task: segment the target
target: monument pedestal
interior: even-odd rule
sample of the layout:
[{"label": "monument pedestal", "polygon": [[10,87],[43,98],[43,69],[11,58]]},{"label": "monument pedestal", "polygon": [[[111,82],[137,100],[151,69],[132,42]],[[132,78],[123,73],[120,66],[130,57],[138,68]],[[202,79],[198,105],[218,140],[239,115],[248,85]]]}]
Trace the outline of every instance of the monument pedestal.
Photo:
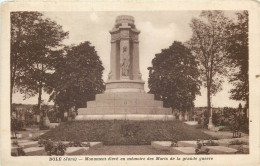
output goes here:
[{"label": "monument pedestal", "polygon": [[175,119],[170,108],[163,108],[163,102],[154,100],[154,94],[146,94],[144,90],[144,82],[141,77],[142,77],[139,69],[139,43],[138,36],[140,32],[134,25],[134,17],[122,15],[117,17],[115,25],[110,32],[111,38],[110,72],[106,84],[106,90],[104,94],[96,94],[96,101],[87,101],[87,108],[80,108],[76,117],[76,120],[115,120],[113,119],[122,120],[170,120]]},{"label": "monument pedestal", "polygon": [[137,92],[144,93],[144,81],[134,80],[118,80],[114,81],[108,81],[106,84],[106,89],[105,93],[114,92]]},{"label": "monument pedestal", "polygon": [[161,101],[154,100],[154,94],[148,94],[140,92],[107,92],[103,94],[96,94],[96,101],[87,101],[87,108],[80,108],[78,111],[78,115],[75,120],[115,120],[113,119],[122,120],[172,120],[175,118],[172,114],[171,108],[163,108],[163,102]]},{"label": "monument pedestal", "polygon": [[211,130],[215,128],[215,127],[212,121],[212,117],[209,118],[208,129]]}]

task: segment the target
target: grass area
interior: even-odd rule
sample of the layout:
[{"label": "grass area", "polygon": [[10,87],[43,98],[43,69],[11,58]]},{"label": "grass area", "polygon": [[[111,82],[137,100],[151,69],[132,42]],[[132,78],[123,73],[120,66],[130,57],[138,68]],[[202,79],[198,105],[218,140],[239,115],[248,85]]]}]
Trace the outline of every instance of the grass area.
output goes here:
[{"label": "grass area", "polygon": [[107,121],[74,121],[63,123],[58,127],[47,132],[40,138],[55,140],[53,141],[102,141],[106,145],[150,145],[152,141],[162,141],[185,140],[208,139],[214,139],[213,137],[199,130],[192,126],[187,125],[180,121],[125,121],[121,120]]}]

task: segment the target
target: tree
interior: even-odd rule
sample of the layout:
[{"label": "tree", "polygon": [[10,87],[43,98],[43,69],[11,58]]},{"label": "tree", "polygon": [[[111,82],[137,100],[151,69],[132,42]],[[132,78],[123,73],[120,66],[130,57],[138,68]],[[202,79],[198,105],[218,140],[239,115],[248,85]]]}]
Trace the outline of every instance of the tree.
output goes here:
[{"label": "tree", "polygon": [[231,32],[231,37],[230,35],[229,42],[230,44],[228,48],[229,57],[230,63],[230,67],[234,69],[229,81],[231,83],[235,86],[230,92],[232,93],[231,94],[230,98],[236,100],[241,100],[246,101],[246,108],[248,108],[249,104],[249,89],[248,68],[248,16],[248,11],[244,11],[240,13],[237,13],[238,19],[237,23],[232,23],[229,28]]},{"label": "tree", "polygon": [[11,73],[11,89],[11,94],[10,92],[11,98],[11,105],[12,103],[12,95],[14,91],[15,86],[18,81],[17,77],[21,77],[24,73],[27,68],[29,68],[28,63],[30,59],[28,54],[30,49],[30,45],[32,42],[31,38],[34,34],[34,30],[32,27],[36,24],[36,20],[39,20],[42,15],[41,13],[35,12],[11,12],[11,53],[10,57],[11,61],[10,65]]},{"label": "tree", "polygon": [[169,48],[163,49],[161,53],[155,55],[155,57],[152,61],[152,67],[148,67],[149,73],[148,85],[150,89],[150,93],[155,94],[155,99],[164,101],[165,106],[172,107],[172,109],[177,109],[181,111],[186,111],[191,109],[194,105],[193,100],[194,102],[196,94],[199,94],[200,87],[199,74],[197,67],[197,62],[195,61],[195,57],[191,54],[189,49],[184,46],[181,42],[177,42],[175,41]]},{"label": "tree", "polygon": [[230,24],[230,20],[227,19],[222,11],[218,11],[202,11],[200,15],[200,19],[197,18],[193,18],[190,25],[192,29],[193,34],[189,42],[189,46],[196,58],[200,63],[199,70],[200,68],[200,75],[205,87],[207,88],[207,105],[208,115],[211,116],[210,109],[211,111],[211,97],[221,90],[221,86],[224,81],[224,76],[227,76],[227,63],[226,58],[227,54],[226,52],[228,40],[227,41],[229,34],[228,27]]},{"label": "tree", "polygon": [[84,42],[76,46],[66,47],[64,56],[57,61],[55,68],[55,72],[53,75],[52,83],[53,87],[51,97],[50,95],[50,100],[53,100],[58,106],[62,117],[64,112],[67,112],[70,108],[75,107],[76,110],[82,107],[86,107],[86,101],[93,100],[95,99],[95,95],[104,91],[104,82],[102,76],[104,68],[100,59],[96,52],[94,47],[88,42]]},{"label": "tree", "polygon": [[37,95],[38,93],[38,108],[39,110],[42,101],[41,97],[43,88],[47,87],[46,81],[50,78],[54,68],[54,63],[53,58],[61,54],[59,50],[62,46],[61,42],[68,36],[68,32],[64,32],[61,26],[47,18],[44,18],[42,14],[38,12],[12,12],[11,15],[11,66],[12,73],[11,80],[11,90],[15,85],[21,93],[25,94],[25,98]]}]

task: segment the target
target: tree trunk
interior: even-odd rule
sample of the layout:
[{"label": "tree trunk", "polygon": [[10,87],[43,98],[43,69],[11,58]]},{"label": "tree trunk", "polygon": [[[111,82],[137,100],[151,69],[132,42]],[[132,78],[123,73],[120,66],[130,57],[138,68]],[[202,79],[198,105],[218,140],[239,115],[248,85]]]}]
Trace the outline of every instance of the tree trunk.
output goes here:
[{"label": "tree trunk", "polygon": [[[39,90],[38,94],[39,92],[38,101],[38,105],[37,106],[40,113],[42,113],[43,118],[44,116],[43,112],[41,112],[41,108],[42,94],[42,90],[43,84],[42,79],[43,81],[42,76],[43,78],[43,73],[44,69],[43,68],[43,64],[41,64],[41,70],[39,84]],[[37,63],[37,67],[38,69],[38,65]]]},{"label": "tree trunk", "polygon": [[39,87],[39,93],[38,91],[39,94],[38,99],[38,103],[37,107],[40,112],[41,108],[41,103],[42,97],[41,99],[42,95],[42,82],[40,82]]},{"label": "tree trunk", "polygon": [[[11,111],[12,109],[12,102],[13,90],[15,82],[15,78],[16,68],[16,64],[12,64],[11,67],[11,80],[10,95],[10,101]],[[10,62],[13,63],[15,62]]]},{"label": "tree trunk", "polygon": [[10,103],[11,111],[10,111],[11,113],[13,109],[12,108],[12,103],[13,89],[13,83],[11,81],[10,94]]},{"label": "tree trunk", "polygon": [[208,85],[207,90],[207,105],[208,117],[207,117],[208,119],[211,115],[211,99],[210,92],[210,88]]}]

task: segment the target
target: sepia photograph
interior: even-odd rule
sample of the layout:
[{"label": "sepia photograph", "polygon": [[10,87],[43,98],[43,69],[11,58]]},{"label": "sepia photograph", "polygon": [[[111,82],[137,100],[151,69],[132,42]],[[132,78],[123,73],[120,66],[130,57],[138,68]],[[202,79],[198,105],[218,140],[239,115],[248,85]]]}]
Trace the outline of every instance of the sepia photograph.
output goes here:
[{"label": "sepia photograph", "polygon": [[[143,160],[176,160],[175,157],[184,155],[182,161],[203,161],[214,160],[213,156],[249,156],[259,151],[256,143],[252,151],[252,138],[259,140],[259,136],[252,135],[252,122],[251,118],[256,110],[252,104],[250,95],[252,88],[250,81],[249,66],[253,54],[249,48],[251,44],[249,23],[251,13],[248,8],[236,10],[227,9],[159,10],[123,10],[75,10],[71,11],[61,10],[10,10],[9,15],[9,38],[4,42],[9,42],[9,52],[5,56],[9,71],[5,74],[9,81],[9,90],[5,89],[9,102],[6,106],[9,130],[10,158],[50,157],[45,161],[75,161],[79,160],[100,162],[117,160],[141,162]],[[81,156],[85,158],[78,158],[72,156]],[[258,128],[258,123],[253,126]],[[63,156],[67,158],[56,158]]]}]

